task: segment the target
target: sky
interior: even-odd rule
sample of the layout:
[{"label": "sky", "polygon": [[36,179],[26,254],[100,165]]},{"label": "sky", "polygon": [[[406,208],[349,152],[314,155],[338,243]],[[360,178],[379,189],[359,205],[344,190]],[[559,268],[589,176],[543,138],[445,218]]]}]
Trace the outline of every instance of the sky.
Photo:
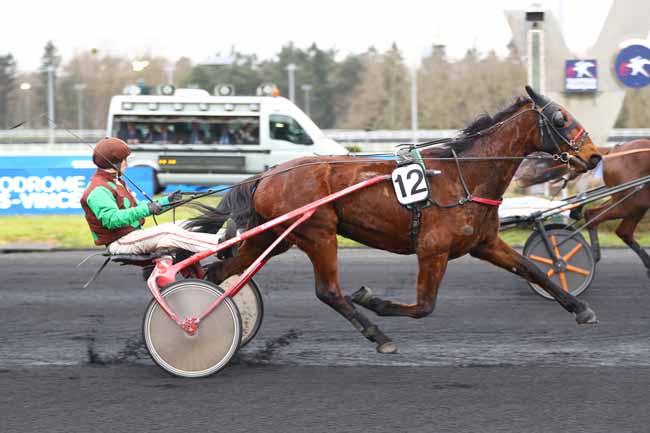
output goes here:
[{"label": "sky", "polygon": [[570,48],[578,55],[594,43],[612,0],[543,0],[535,2],[512,0],[330,0],[317,2],[312,0],[232,0],[228,2],[217,0],[112,0],[100,2],[93,0],[18,0],[3,1],[3,22],[0,28],[0,53],[11,52],[17,60],[19,71],[29,71],[38,68],[45,43],[52,39],[65,60],[77,52],[95,48],[100,52],[130,56],[159,55],[175,60],[184,55],[198,62],[217,53],[227,54],[233,46],[240,52],[255,53],[261,58],[269,58],[279,51],[282,45],[290,41],[304,48],[315,42],[322,48],[335,48],[342,54],[364,52],[370,45],[384,51],[395,41],[409,63],[414,65],[433,43],[444,43],[451,58],[461,58],[467,49],[474,46],[484,52],[493,49],[504,55],[511,33],[504,15],[505,9],[528,9],[534,2],[558,14],[562,23],[580,23],[564,27],[565,38]]}]

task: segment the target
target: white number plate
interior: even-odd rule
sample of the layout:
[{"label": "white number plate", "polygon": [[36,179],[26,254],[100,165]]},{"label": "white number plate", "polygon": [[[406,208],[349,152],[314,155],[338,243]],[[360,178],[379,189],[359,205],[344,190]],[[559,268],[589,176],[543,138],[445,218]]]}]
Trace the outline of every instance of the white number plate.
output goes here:
[{"label": "white number plate", "polygon": [[403,205],[406,205],[426,200],[429,196],[428,182],[427,184],[424,171],[419,164],[415,163],[396,168],[392,173],[392,178],[393,184],[398,201]]}]

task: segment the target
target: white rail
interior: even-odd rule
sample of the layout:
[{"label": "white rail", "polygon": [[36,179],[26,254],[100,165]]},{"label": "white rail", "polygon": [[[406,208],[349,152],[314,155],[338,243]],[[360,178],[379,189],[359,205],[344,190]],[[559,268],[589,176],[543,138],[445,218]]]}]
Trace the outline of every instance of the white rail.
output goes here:
[{"label": "white rail", "polygon": [[[0,154],[30,154],[87,153],[90,149],[85,145],[78,142],[70,132],[60,129],[55,131],[56,144],[48,144],[48,129],[22,129],[0,130]],[[391,151],[396,144],[412,142],[413,138],[413,130],[351,130],[332,129],[324,131],[325,135],[346,146],[357,146],[364,152],[376,152]],[[609,145],[634,139],[650,137],[650,128],[640,128],[638,129],[612,129],[608,141]],[[417,130],[418,142],[452,137],[458,134],[459,130]],[[85,142],[94,143],[105,136],[105,130],[71,130],[74,134],[78,136]]]}]

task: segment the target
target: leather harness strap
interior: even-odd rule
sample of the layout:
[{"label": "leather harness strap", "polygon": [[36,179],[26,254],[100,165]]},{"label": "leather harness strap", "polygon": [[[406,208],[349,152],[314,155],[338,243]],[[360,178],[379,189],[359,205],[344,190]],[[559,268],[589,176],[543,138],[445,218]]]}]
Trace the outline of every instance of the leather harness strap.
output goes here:
[{"label": "leather harness strap", "polygon": [[[463,205],[468,202],[472,202],[484,205],[499,207],[502,203],[502,200],[495,200],[474,196],[470,192],[463,175],[459,160],[454,149],[451,149],[457,169],[459,178],[465,193],[465,197],[461,198],[458,202],[451,205],[441,205],[431,198],[423,203],[414,203],[407,206],[411,213],[410,236],[414,248],[417,247],[417,241],[421,225],[422,211],[423,207],[427,207],[431,204],[444,208],[450,208]],[[424,164],[417,149],[412,149],[415,154],[413,159],[424,167]]]},{"label": "leather harness strap", "polygon": [[471,196],[470,201],[478,203],[493,206],[499,206],[502,204],[502,200],[494,200],[473,196]]},{"label": "leather harness strap", "polygon": [[461,205],[467,202],[473,202],[486,205],[493,206],[499,206],[502,204],[502,200],[495,200],[473,196],[469,190],[463,175],[459,160],[458,161],[457,155],[453,147],[451,150],[456,164],[458,175],[464,190],[466,196],[460,199],[458,204]]},{"label": "leather harness strap", "polygon": [[417,241],[419,233],[421,223],[422,207],[416,204],[410,208],[411,212],[411,220],[410,235],[414,248],[418,247],[417,246]]}]

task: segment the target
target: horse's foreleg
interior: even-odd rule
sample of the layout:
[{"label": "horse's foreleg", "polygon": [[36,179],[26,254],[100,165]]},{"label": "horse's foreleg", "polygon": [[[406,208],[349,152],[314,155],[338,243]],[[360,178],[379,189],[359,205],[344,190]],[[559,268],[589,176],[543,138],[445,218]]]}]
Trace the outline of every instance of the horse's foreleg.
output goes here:
[{"label": "horse's foreleg", "polygon": [[418,261],[419,267],[417,281],[417,303],[413,304],[402,304],[380,298],[372,295],[371,291],[367,288],[363,287],[352,295],[352,301],[372,311],[381,316],[406,316],[414,318],[421,318],[430,315],[435,307],[439,286],[445,272],[448,261],[448,253],[423,256],[418,253]]},{"label": "horse's foreleg", "polygon": [[625,217],[617,228],[616,233],[640,258],[648,271],[648,275],[650,278],[650,257],[643,247],[635,240],[634,233],[638,224],[644,216],[646,211]]},{"label": "horse's foreleg", "polygon": [[587,303],[564,291],[556,284],[549,279],[546,274],[539,269],[535,264],[517,252],[498,236],[494,241],[488,244],[483,244],[471,252],[471,255],[480,259],[485,260],[510,272],[523,277],[527,280],[539,285],[550,294],[568,311],[575,314],[576,321],[580,324],[591,323],[597,323],[596,315]]}]

